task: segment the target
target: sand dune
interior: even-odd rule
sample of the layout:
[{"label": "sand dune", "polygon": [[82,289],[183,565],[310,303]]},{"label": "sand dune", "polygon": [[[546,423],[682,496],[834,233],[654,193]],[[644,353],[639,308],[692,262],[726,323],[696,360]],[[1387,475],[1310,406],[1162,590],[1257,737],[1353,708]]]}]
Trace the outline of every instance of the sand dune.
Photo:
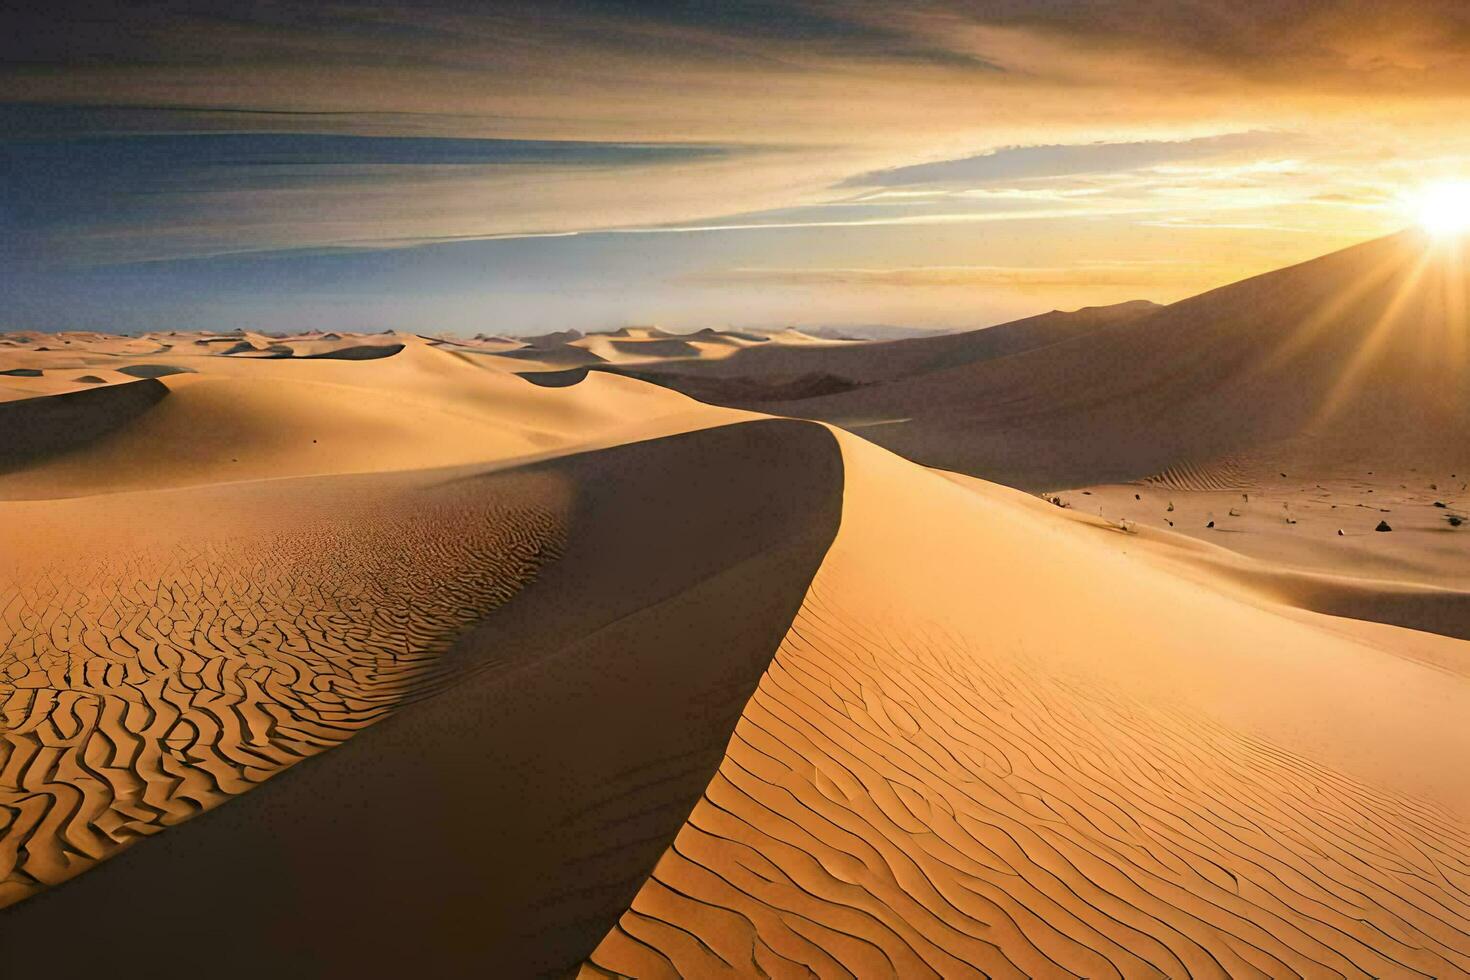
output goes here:
[{"label": "sand dune", "polygon": [[1227,465],[1250,476],[1284,471],[1343,476],[1434,465],[1469,469],[1470,368],[1466,368],[1464,310],[1470,297],[1470,275],[1457,251],[1407,232],[1230,286],[1054,344],[818,399],[771,405],[766,410],[838,422],[912,459],[1016,486],[1040,489],[1085,486]]},{"label": "sand dune", "polygon": [[681,348],[658,348],[652,343],[621,344],[590,336],[575,342],[598,352],[609,363],[595,368],[650,381],[711,404],[768,410],[777,405],[781,414],[820,416],[821,398],[903,378],[923,378],[941,371],[1044,346],[1156,310],[1154,303],[1136,302],[1069,312],[1058,311],[980,330],[875,343],[820,339],[791,330],[776,332],[758,344],[739,334],[700,331]]},{"label": "sand dune", "polygon": [[[163,362],[186,370],[162,378],[170,395],[153,410],[111,430],[81,451],[59,444],[35,465],[0,476],[0,499],[58,496],[318,474],[401,470],[533,455],[581,443],[625,425],[661,415],[688,413],[722,417],[720,410],[702,408],[673,393],[616,377],[598,376],[587,386],[553,394],[486,366],[484,357],[469,360],[418,342],[391,357],[366,363],[328,358],[241,360],[232,357],[182,356]],[[107,401],[109,389],[95,389],[82,395],[92,404]],[[46,399],[13,403],[40,412]]]},{"label": "sand dune", "polygon": [[1047,490],[1155,478],[1183,489],[1227,489],[1282,469],[1343,478],[1428,466],[1469,471],[1470,369],[1465,368],[1465,310],[1470,308],[1470,268],[1457,246],[1405,232],[1159,308],[1146,302],[1054,313],[965,333],[879,343],[754,345],[721,358],[691,357],[617,368],[712,402],[835,422],[916,461],[1024,488]]},{"label": "sand dune", "polygon": [[1042,316],[963,334],[823,349],[756,347],[729,357],[608,368],[684,392],[702,401],[833,422],[916,461],[1035,491],[1115,523],[1192,535],[1266,564],[1245,574],[1257,582],[1272,578],[1310,608],[1464,636],[1470,633],[1470,557],[1457,530],[1467,521],[1466,480],[1470,478],[1470,376],[1465,355],[1470,274],[1461,246],[1405,232],[1159,308],[1139,303]]},{"label": "sand dune", "polygon": [[249,789],[283,768],[348,738],[402,701],[433,689],[450,641],[517,590],[564,543],[571,498],[558,480],[518,470],[479,494],[432,467],[470,462],[499,469],[585,445],[613,444],[740,419],[740,413],[705,408],[657,388],[607,376],[568,392],[551,393],[421,343],[366,365],[330,358],[293,363],[183,354],[159,366],[194,365],[149,379],[6,403],[5,520],[0,523],[0,804],[0,905],[69,878],[133,843]]},{"label": "sand dune", "polygon": [[1470,749],[1468,681],[1144,568],[1007,491],[970,492],[843,436],[846,485],[842,528],[774,662],[743,715],[719,773],[632,906],[590,959],[585,974],[642,976],[787,975],[929,976],[1104,976],[1457,975],[1470,969],[1470,776],[1440,762]]},{"label": "sand dune", "polygon": [[358,344],[349,346],[333,344],[313,353],[297,353],[295,345],[283,343],[272,343],[261,347],[242,341],[221,352],[224,356],[289,357],[348,360],[367,360],[393,356],[404,349],[404,345],[399,343]]},{"label": "sand dune", "polygon": [[677,335],[656,326],[627,326],[607,332],[606,336],[610,337],[636,341],[655,341],[673,338]]},{"label": "sand dune", "polygon": [[[798,363],[808,363],[801,356],[844,347],[849,343],[818,338],[790,329],[760,335],[738,331],[717,331],[711,328],[680,335],[654,327],[625,327],[610,331],[584,334],[579,331],[564,331],[527,338],[521,346],[490,351],[503,357],[534,363],[534,368],[543,371],[566,370],[576,366],[597,367],[637,376],[639,371],[657,370],[661,384],[683,390],[669,375],[700,374],[713,370],[711,365],[728,360],[745,365],[742,355],[753,347],[797,351]],[[728,397],[720,403],[730,404]]]},{"label": "sand dune", "polygon": [[[1030,350],[1079,336],[1105,325],[1124,322],[1158,309],[1153,303],[1135,302],[1068,312],[1058,311],[978,330],[877,343],[825,342],[799,334],[808,343],[773,343],[748,349],[719,361],[665,365],[665,374],[706,378],[737,378],[752,382],[776,383],[814,374],[835,376],[857,385],[917,376]],[[680,387],[683,377],[662,379],[672,386]],[[790,333],[774,335],[773,340],[789,337]]]},{"label": "sand dune", "polygon": [[[1280,478],[1244,483],[1246,490],[1180,490],[1152,484],[1110,485],[1051,494],[1073,513],[1099,518],[1115,529],[1126,526],[1142,548],[1156,540],[1193,560],[1207,560],[1228,577],[1257,583],[1306,608],[1465,637],[1470,630],[1470,554],[1462,531],[1467,518],[1460,481],[1452,489],[1421,473],[1413,486],[1393,478],[1344,481]],[[1390,521],[1391,534],[1376,531],[1380,521]]]},{"label": "sand dune", "polygon": [[495,356],[511,359],[533,361],[539,366],[562,367],[574,365],[597,364],[605,361],[599,354],[580,346],[567,344],[541,347],[527,347],[495,352]]},{"label": "sand dune", "polygon": [[[172,824],[396,709],[346,744],[283,773],[227,806],[150,840],[66,885],[14,907],[0,922],[6,935],[28,937],[6,955],[16,969],[83,972],[152,956],[159,902],[169,906],[171,955],[155,963],[154,976],[186,976],[207,960],[215,976],[256,976],[284,962],[313,976],[375,975],[390,968],[453,976],[473,964],[503,977],[573,968],[628,902],[718,766],[731,728],[785,631],[836,528],[842,487],[840,456],[830,435],[810,424],[767,421],[625,446],[506,473],[461,472],[258,484],[274,501],[334,497],[331,508],[370,507],[344,527],[345,540],[310,540],[302,555],[267,550],[285,582],[318,582],[315,593],[284,601],[295,621],[226,622],[216,660],[174,669],[179,651],[105,651],[78,671],[102,679],[113,670],[154,675],[110,688],[76,688],[60,731],[32,708],[20,737],[69,741],[59,762],[40,746],[18,763],[28,800],[58,800],[40,815],[16,874],[54,871],[36,855],[126,834],[154,807]],[[386,595],[361,573],[401,565],[416,601],[406,629],[417,652],[378,648],[378,631],[342,603],[391,615],[408,596]],[[450,620],[505,602],[443,657],[432,657]],[[170,737],[156,796],[144,777],[161,763],[135,746],[172,724],[186,731]],[[334,622],[356,627],[338,654],[311,633]],[[67,943],[79,915],[107,908],[83,947]],[[66,796],[72,771],[101,784],[78,807]],[[466,565],[457,594],[437,594],[432,585],[456,561]],[[235,595],[226,608],[277,608],[285,597]],[[241,506],[235,487],[189,492]],[[182,608],[214,609],[220,597],[187,596]],[[154,619],[175,619],[179,605],[149,606]],[[218,960],[225,935],[251,937]],[[165,796],[169,773],[195,776]],[[348,677],[313,668],[355,665]],[[270,540],[294,541],[293,528],[283,526]],[[342,566],[327,575],[302,560]],[[129,722],[159,712],[142,732]]]}]

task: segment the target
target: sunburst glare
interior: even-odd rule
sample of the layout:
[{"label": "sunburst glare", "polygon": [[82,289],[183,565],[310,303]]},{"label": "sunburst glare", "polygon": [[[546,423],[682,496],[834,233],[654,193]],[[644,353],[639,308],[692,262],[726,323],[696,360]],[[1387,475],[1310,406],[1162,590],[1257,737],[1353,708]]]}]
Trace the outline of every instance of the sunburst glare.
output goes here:
[{"label": "sunburst glare", "polygon": [[1436,182],[1423,187],[1408,197],[1408,207],[1417,223],[1430,234],[1438,238],[1458,237],[1470,230],[1470,181],[1457,180]]}]

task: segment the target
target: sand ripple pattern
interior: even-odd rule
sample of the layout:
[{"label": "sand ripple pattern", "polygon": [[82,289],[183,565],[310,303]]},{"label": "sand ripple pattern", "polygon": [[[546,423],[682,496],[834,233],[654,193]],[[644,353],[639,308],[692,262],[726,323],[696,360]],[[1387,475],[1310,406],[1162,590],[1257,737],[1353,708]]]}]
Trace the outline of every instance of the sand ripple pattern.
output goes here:
[{"label": "sand ripple pattern", "polygon": [[[234,531],[145,548],[55,557],[22,572],[0,573],[0,907],[74,875],[130,844],[241,794],[284,768],[341,742],[445,677],[436,656],[466,627],[512,596],[561,545],[561,519],[531,494],[473,494],[454,485],[406,492],[345,477],[357,489],[332,495],[329,480],[297,481],[242,505],[240,492],[228,499]],[[207,525],[220,498],[207,489],[169,497],[170,512],[201,513]],[[332,498],[305,517],[288,513],[294,495]],[[256,520],[240,520],[240,506],[261,512]]]},{"label": "sand ripple pattern", "polygon": [[1063,977],[1470,976],[1470,830],[1433,806],[1381,793],[1260,741],[1166,709],[1129,703],[1034,670],[1020,654],[977,648],[956,625],[935,626],[848,600],[831,567],[825,567],[740,722],[717,776],[633,903],[584,967],[584,976]]},{"label": "sand ripple pattern", "polygon": [[1209,464],[1181,462],[1141,481],[1161,488],[1182,491],[1212,491],[1233,490],[1253,487],[1253,482],[1246,477],[1240,464],[1234,458],[1226,457]]}]

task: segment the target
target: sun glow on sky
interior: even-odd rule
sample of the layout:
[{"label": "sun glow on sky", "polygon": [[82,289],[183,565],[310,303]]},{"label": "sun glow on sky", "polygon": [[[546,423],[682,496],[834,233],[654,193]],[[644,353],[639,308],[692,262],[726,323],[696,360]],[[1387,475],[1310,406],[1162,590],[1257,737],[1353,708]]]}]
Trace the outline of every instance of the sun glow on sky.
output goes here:
[{"label": "sun glow on sky", "polygon": [[1409,206],[1418,224],[1431,234],[1441,238],[1456,236],[1470,232],[1470,181],[1443,181],[1426,185],[1410,197]]},{"label": "sun glow on sky", "polygon": [[[231,328],[539,332],[655,322],[674,329],[801,325],[971,328],[1044,311],[1144,298],[1166,303],[1419,224],[1443,242],[1470,235],[1470,125],[1470,47],[1455,0],[1303,0],[1289,5],[1139,0],[880,4],[826,0],[649,4],[548,0],[533,5],[340,0],[313,17],[271,0],[208,0],[151,6],[56,0],[24,7],[20,26],[0,33],[0,329],[149,329],[177,322]],[[198,38],[211,37],[210,58],[198,59]]]}]

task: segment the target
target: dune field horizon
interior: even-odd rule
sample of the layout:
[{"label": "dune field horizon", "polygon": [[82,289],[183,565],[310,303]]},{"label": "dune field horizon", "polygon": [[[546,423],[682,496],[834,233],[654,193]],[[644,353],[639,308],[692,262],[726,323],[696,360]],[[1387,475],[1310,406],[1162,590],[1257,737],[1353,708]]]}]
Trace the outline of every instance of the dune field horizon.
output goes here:
[{"label": "dune field horizon", "polygon": [[1470,94],[1470,19],[1457,4],[991,3],[552,3],[126,4],[23,4],[0,47],[0,830],[0,977],[1420,977],[1470,977],[1470,136],[1456,110]]}]

